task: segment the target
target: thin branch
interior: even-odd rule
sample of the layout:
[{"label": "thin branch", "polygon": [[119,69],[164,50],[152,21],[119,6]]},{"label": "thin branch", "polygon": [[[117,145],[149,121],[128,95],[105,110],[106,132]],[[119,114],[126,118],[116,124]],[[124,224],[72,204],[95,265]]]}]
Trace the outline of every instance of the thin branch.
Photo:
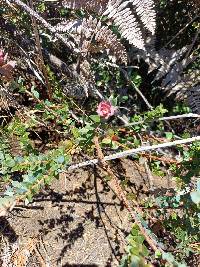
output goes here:
[{"label": "thin branch", "polygon": [[160,161],[166,164],[173,164],[180,165],[181,163],[182,162],[171,158],[163,157],[161,157],[153,155],[146,153],[145,154],[144,152],[140,154],[141,156],[147,158],[149,160],[153,160]]},{"label": "thin branch", "polygon": [[187,114],[178,115],[166,117],[164,117],[157,120],[172,120],[176,119],[191,118],[200,118],[200,115],[199,114],[189,113]]},{"label": "thin branch", "polygon": [[[44,61],[42,50],[40,42],[40,38],[38,29],[37,22],[35,17],[31,16],[32,24],[35,40],[36,48],[38,59],[38,66],[41,72],[43,72],[47,89],[47,93],[49,101],[50,100],[52,100],[52,90],[48,77],[48,75],[46,67]],[[34,10],[33,0],[29,0],[29,4],[31,9]]]},{"label": "thin branch", "polygon": [[200,115],[199,114],[189,113],[188,114],[184,114],[172,116],[159,118],[156,118],[150,121],[146,120],[147,121],[143,120],[136,122],[128,123],[122,126],[125,127],[133,126],[137,125],[142,124],[146,122],[162,121],[166,121],[179,119],[190,118],[200,118]]},{"label": "thin branch", "polygon": [[136,91],[140,96],[143,100],[149,109],[152,110],[153,108],[153,107],[146,98],[135,84],[129,77],[127,71],[126,71],[122,68],[120,68],[120,69],[124,75],[128,83],[132,85]]},{"label": "thin branch", "polygon": [[113,172],[108,163],[106,163],[103,153],[99,144],[98,137],[96,136],[95,135],[94,142],[97,152],[97,154],[99,158],[99,164],[100,162],[103,168],[108,174],[112,179],[114,181],[115,191],[117,194],[119,198],[124,204],[127,210],[132,218],[138,226],[139,227],[141,232],[152,249],[155,251],[159,250],[162,254],[163,252],[162,248],[159,245],[156,240],[154,240],[148,232],[148,229],[145,228],[140,220],[141,215],[143,212],[138,206],[137,202],[135,203],[136,205],[133,210],[133,208],[127,199],[127,198],[122,188],[118,179]]},{"label": "thin branch", "polygon": [[189,47],[188,51],[185,57],[186,58],[188,58],[197,40],[200,33],[200,27],[199,27],[196,33],[192,43]]},{"label": "thin branch", "polygon": [[199,14],[198,14],[193,18],[191,18],[193,19],[189,21],[176,35],[172,37],[170,41],[164,46],[164,48],[168,46],[171,42],[179,36],[186,28],[198,18],[199,18]]},{"label": "thin branch", "polygon": [[46,28],[53,34],[61,41],[71,49],[73,49],[72,45],[71,44],[67,39],[60,34],[56,32],[56,29],[44,19],[36,12],[33,10],[27,5],[20,0],[7,0],[8,2],[12,2],[20,6],[24,10],[36,19],[42,23],[45,28]]},{"label": "thin branch", "polygon": [[[196,136],[198,137],[194,137],[181,140],[177,140],[172,142],[168,142],[156,145],[144,146],[137,148],[124,151],[109,155],[104,157],[104,160],[107,161],[113,160],[126,157],[129,156],[140,153],[140,152],[154,150],[161,148],[165,148],[179,145],[200,141],[200,136]],[[68,168],[68,170],[72,170],[85,167],[91,165],[97,164],[99,163],[99,159],[92,159],[94,160],[90,160],[76,164],[72,165]]]}]

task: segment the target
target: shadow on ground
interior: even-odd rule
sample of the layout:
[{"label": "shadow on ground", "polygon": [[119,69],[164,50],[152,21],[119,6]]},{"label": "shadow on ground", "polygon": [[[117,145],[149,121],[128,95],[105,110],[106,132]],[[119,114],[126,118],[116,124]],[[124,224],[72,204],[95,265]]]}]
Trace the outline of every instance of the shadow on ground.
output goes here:
[{"label": "shadow on ground", "polygon": [[[33,238],[37,240],[37,245],[40,252],[44,259],[48,259],[52,266],[66,267],[69,266],[118,266],[126,245],[125,239],[129,232],[131,224],[129,215],[121,202],[106,182],[106,179],[99,169],[94,168],[83,170],[79,170],[75,172],[60,176],[60,179],[55,181],[50,188],[46,188],[42,193],[35,197],[34,202],[26,207],[17,207],[1,225],[0,231],[9,242],[13,242],[17,241],[25,245],[28,239]],[[148,178],[144,170],[130,159],[120,161],[112,167],[121,182],[127,188],[127,192],[143,198],[148,194]],[[163,182],[155,176],[155,186],[169,188],[168,182],[165,177]],[[37,266],[33,264],[28,267]]]}]

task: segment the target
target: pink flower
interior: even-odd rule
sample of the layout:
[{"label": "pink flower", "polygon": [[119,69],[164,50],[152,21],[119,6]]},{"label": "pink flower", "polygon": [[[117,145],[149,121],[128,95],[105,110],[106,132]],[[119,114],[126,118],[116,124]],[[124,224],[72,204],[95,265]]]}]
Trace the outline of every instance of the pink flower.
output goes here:
[{"label": "pink flower", "polygon": [[104,101],[100,102],[97,108],[97,111],[98,115],[106,119],[107,119],[111,116],[113,116],[116,110],[116,108],[112,106],[112,104],[108,101]]}]

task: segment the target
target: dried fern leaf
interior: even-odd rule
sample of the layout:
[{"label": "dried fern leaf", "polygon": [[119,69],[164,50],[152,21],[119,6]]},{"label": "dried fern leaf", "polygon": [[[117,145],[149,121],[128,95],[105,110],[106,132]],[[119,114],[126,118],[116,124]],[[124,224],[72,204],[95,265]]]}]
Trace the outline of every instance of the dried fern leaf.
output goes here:
[{"label": "dried fern leaf", "polygon": [[[97,45],[96,48],[96,52],[98,52],[102,49],[106,48],[109,49],[111,54],[115,55],[117,59],[126,64],[127,64],[127,55],[125,47],[122,44],[117,38],[117,36],[106,26],[101,26],[101,22],[96,20],[91,17],[87,20],[84,20],[83,23],[82,28],[84,32],[84,34],[86,38],[91,38],[93,34],[94,39]],[[95,48],[90,41],[88,44],[88,50],[92,52],[94,52]]]},{"label": "dried fern leaf", "polygon": [[[158,70],[158,72],[154,79],[154,81],[159,80],[168,74],[175,64],[177,64],[177,61],[187,52],[188,48],[188,46],[186,46],[176,51],[167,49],[164,48],[155,53],[151,53],[150,51],[150,55],[154,60],[157,66]],[[164,79],[163,84],[164,87],[167,83]]]},{"label": "dried fern leaf", "polygon": [[69,32],[73,34],[74,40],[80,45],[81,45],[80,49],[83,53],[87,54],[88,52],[95,53],[99,52],[103,49],[109,49],[111,54],[115,56],[117,60],[119,60],[127,65],[127,54],[126,49],[114,33],[106,26],[102,26],[100,21],[99,21],[91,16],[89,18],[85,18],[81,21],[82,20],[76,20],[66,23],[59,24],[55,27],[63,32],[71,31]]},{"label": "dried fern leaf", "polygon": [[142,35],[142,31],[140,26],[143,26],[153,34],[155,33],[156,22],[155,21],[156,15],[154,7],[154,3],[153,0],[96,0],[98,1],[90,0],[64,0],[63,6],[68,8],[77,10],[82,8],[88,11],[96,12],[102,15],[106,15],[109,19],[113,20],[114,24],[119,28],[121,35],[137,48],[145,50],[144,39]]},{"label": "dried fern leaf", "polygon": [[192,1],[197,8],[199,8],[200,6],[200,0],[194,0]]},{"label": "dried fern leaf", "polygon": [[190,88],[187,92],[187,98],[188,104],[190,107],[193,113],[195,113],[200,114],[200,86],[198,86]]},{"label": "dried fern leaf", "polygon": [[68,97],[79,100],[83,99],[87,97],[86,92],[87,90],[88,92],[88,89],[85,84],[84,86],[79,83],[76,81],[70,81],[66,83],[62,88],[62,92]]},{"label": "dried fern leaf", "polygon": [[69,21],[62,21],[62,22],[57,24],[54,28],[56,32],[66,33],[67,32],[76,33],[79,26],[81,26],[82,22],[82,20],[71,20]]},{"label": "dried fern leaf", "polygon": [[182,78],[181,76],[181,80],[179,81],[174,85],[170,87],[171,86],[167,86],[166,89],[169,92],[168,95],[169,96],[173,94],[176,94],[176,99],[184,99],[187,94],[187,90],[188,92],[189,88],[191,88],[195,86],[199,83],[200,83],[200,72],[199,70],[195,70],[191,72],[193,73],[185,74]]},{"label": "dried fern leaf", "polygon": [[129,8],[124,8],[127,4],[130,1],[123,2],[122,0],[114,1],[103,1],[103,6],[101,2],[102,1],[79,1],[73,0],[75,1],[68,1],[63,3],[64,7],[67,7],[73,9],[81,9],[81,8],[85,9],[89,11],[94,11],[100,13],[104,10],[105,10],[103,14],[104,15],[108,15],[108,18],[112,18],[114,22],[119,28],[119,30],[124,38],[125,38],[132,44],[141,49],[145,48],[144,47],[144,43],[142,38],[142,34],[139,27],[138,23],[136,20],[135,16],[134,16]]},{"label": "dried fern leaf", "polygon": [[77,10],[82,9],[86,10],[90,12],[94,12],[100,14],[104,11],[108,2],[108,0],[66,0],[62,3],[64,7],[71,9]]},{"label": "dried fern leaf", "polygon": [[81,25],[77,30],[78,34],[80,34],[84,36],[87,40],[91,40],[92,36],[98,31],[99,31],[101,27],[101,23],[99,20],[99,24],[97,19],[92,17],[93,16],[89,16],[89,18],[84,18]]},{"label": "dried fern leaf", "polygon": [[94,81],[94,77],[91,70],[90,65],[90,64],[86,59],[84,60],[80,63],[80,75],[86,79],[88,80],[90,79]]},{"label": "dried fern leaf", "polygon": [[156,14],[154,5],[154,1],[150,0],[130,0],[134,6],[135,6],[137,15],[139,16],[141,20],[144,25],[153,35],[155,34],[156,22]]},{"label": "dried fern leaf", "polygon": [[115,25],[117,25],[122,36],[123,37],[128,40],[130,44],[132,44],[137,48],[145,50],[144,41],[141,30],[140,31],[140,26],[135,16],[127,5],[131,1],[115,0],[110,0],[107,6],[107,8],[103,15],[107,15],[108,17],[109,18],[113,20]]},{"label": "dried fern leaf", "polygon": [[162,87],[167,87],[165,86],[171,87],[177,83],[177,82],[181,80],[181,76],[185,68],[197,58],[196,56],[190,55],[189,57],[185,58],[181,61],[180,62],[176,62],[172,68],[168,73],[165,78],[162,82]]},{"label": "dried fern leaf", "polygon": [[106,26],[104,26],[99,30],[95,36],[95,39],[97,43],[107,48],[111,51],[111,54],[115,55],[117,59],[118,59],[126,64],[127,64],[127,54],[126,50],[122,44],[117,38],[115,34]]}]

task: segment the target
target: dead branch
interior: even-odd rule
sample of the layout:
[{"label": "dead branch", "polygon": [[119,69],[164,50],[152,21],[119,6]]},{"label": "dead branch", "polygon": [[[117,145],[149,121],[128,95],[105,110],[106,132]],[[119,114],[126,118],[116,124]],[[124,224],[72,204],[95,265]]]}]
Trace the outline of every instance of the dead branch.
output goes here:
[{"label": "dead branch", "polygon": [[113,180],[115,184],[116,191],[118,195],[119,199],[121,199],[132,218],[139,227],[141,232],[144,236],[146,240],[149,244],[151,248],[155,251],[159,250],[162,254],[163,253],[163,249],[160,247],[156,240],[155,240],[148,234],[148,230],[145,228],[143,226],[139,218],[140,217],[142,213],[140,213],[140,208],[136,206],[134,211],[132,206],[130,204],[126,197],[126,196],[117,178],[110,167],[108,163],[106,163],[103,153],[99,144],[98,138],[99,137],[95,136],[94,141],[98,156],[99,160],[99,162],[110,176]]},{"label": "dead branch", "polygon": [[[171,141],[173,142],[168,142],[156,145],[143,146],[141,147],[128,150],[109,155],[110,156],[105,156],[104,159],[106,161],[122,158],[136,154],[141,153],[139,152],[154,150],[161,148],[165,148],[174,146],[186,144],[198,141],[200,141],[200,136],[196,136],[198,137],[194,137],[181,140]],[[85,167],[91,165],[97,164],[99,163],[99,159],[92,159],[94,160],[90,160],[76,164],[72,165],[68,168],[68,170],[72,170]]]},{"label": "dead branch", "polygon": [[[49,81],[48,76],[47,70],[45,65],[40,42],[40,38],[38,30],[37,22],[35,18],[36,17],[31,16],[33,30],[35,39],[36,48],[38,55],[37,53],[38,59],[38,63],[40,70],[41,71],[42,71],[44,76],[47,89],[47,93],[49,100],[52,100],[52,89]],[[29,0],[29,4],[32,10],[34,10],[33,1],[31,0]]]},{"label": "dead branch", "polygon": [[68,39],[67,39],[60,34],[56,32],[56,29],[49,23],[44,19],[36,12],[33,10],[28,6],[20,0],[7,0],[8,2],[12,2],[16,4],[22,8],[25,11],[32,16],[37,20],[47,29],[55,36],[66,45],[69,49],[73,49],[72,43],[69,42]]}]

